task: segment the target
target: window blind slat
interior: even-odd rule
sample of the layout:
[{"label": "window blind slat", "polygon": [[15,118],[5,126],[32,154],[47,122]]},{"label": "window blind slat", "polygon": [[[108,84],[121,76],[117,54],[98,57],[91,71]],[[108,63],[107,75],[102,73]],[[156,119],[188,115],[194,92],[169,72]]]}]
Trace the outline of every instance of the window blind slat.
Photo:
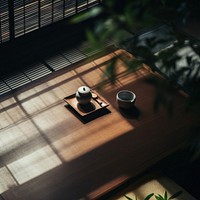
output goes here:
[{"label": "window blind slat", "polygon": [[[100,0],[13,0],[12,2],[14,11],[9,10],[8,0],[0,0],[0,44],[10,40],[10,35],[15,38],[35,30],[51,24],[64,19],[75,14],[84,10],[92,6],[99,4]],[[14,17],[14,22],[9,21],[9,14],[13,13]],[[13,30],[11,35],[10,30]]]},{"label": "window blind slat", "polygon": [[0,3],[0,35],[1,33],[0,38],[0,44],[9,40],[10,35],[9,30],[9,21],[8,6],[8,1],[6,0],[1,0]]}]

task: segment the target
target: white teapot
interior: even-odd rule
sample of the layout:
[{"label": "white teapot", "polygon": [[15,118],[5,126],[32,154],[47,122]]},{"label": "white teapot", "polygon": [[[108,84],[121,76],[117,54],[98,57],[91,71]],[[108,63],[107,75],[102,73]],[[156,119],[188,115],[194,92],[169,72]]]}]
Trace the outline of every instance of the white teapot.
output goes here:
[{"label": "white teapot", "polygon": [[79,104],[84,105],[90,103],[90,102],[92,98],[92,94],[90,88],[86,86],[83,86],[79,87],[76,93],[76,98]]}]

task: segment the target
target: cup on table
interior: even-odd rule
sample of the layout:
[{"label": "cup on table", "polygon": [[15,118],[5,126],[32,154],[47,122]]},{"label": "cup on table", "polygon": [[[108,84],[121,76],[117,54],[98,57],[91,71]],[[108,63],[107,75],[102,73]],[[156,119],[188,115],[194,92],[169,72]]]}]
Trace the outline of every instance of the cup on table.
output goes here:
[{"label": "cup on table", "polygon": [[133,107],[135,103],[136,97],[135,93],[129,90],[122,90],[118,92],[116,96],[116,100],[119,107],[123,109],[128,109]]}]

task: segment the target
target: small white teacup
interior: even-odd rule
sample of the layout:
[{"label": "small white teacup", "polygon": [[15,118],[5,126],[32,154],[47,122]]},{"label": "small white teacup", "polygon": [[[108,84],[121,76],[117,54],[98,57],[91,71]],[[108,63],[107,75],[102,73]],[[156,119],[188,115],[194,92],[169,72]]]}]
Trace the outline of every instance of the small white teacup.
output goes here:
[{"label": "small white teacup", "polygon": [[116,100],[118,104],[119,107],[123,109],[128,109],[132,107],[133,107],[134,103],[135,103],[136,97],[135,93],[131,92],[133,91],[126,90],[122,90],[118,92],[116,96]]}]

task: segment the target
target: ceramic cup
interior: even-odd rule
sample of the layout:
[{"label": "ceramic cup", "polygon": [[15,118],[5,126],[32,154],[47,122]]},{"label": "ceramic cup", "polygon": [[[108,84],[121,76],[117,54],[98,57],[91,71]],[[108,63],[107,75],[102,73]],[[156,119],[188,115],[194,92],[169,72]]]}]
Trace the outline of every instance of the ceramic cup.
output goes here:
[{"label": "ceramic cup", "polygon": [[134,103],[135,103],[136,97],[135,93],[131,92],[133,91],[126,90],[122,90],[118,92],[116,96],[116,100],[118,104],[119,107],[123,109],[128,109],[132,107],[133,107]]}]

